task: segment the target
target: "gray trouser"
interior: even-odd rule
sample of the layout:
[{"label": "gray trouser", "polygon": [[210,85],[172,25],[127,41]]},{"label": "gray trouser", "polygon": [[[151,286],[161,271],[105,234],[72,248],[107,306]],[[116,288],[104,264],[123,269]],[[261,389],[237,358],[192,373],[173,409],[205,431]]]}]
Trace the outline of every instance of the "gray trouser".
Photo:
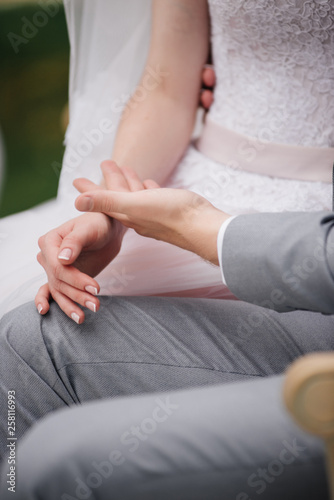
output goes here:
[{"label": "gray trouser", "polygon": [[[281,399],[282,371],[296,358],[308,352],[334,349],[334,317],[306,312],[278,313],[240,302],[198,299],[134,298],[108,297],[101,300],[102,307],[97,315],[87,312],[86,322],[80,326],[67,319],[54,303],[44,319],[38,315],[33,304],[27,304],[5,316],[0,324],[0,453],[3,460],[1,499],[5,498],[10,479],[16,479],[16,499],[111,499],[250,500],[257,498],[275,500],[301,498],[319,500],[327,498],[322,445],[318,440],[300,431],[286,414]],[[8,391],[16,391],[16,442],[8,436],[7,413]],[[56,409],[61,409],[38,424],[20,440],[34,422]],[[10,477],[8,460],[15,453],[16,469]]]}]

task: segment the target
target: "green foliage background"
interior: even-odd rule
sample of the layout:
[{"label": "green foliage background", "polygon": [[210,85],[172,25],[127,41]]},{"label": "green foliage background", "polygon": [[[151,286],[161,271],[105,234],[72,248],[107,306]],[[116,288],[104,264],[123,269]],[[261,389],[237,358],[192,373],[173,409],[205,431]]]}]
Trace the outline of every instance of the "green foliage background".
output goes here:
[{"label": "green foliage background", "polygon": [[23,210],[56,196],[59,172],[51,165],[55,162],[61,163],[64,150],[63,146],[64,132],[61,125],[61,115],[68,98],[68,81],[69,47],[63,6],[54,17],[50,17],[46,26],[38,29],[38,33],[26,44],[20,44],[18,54],[16,54],[8,38],[10,32],[22,36],[23,16],[32,21],[34,14],[42,8],[37,5],[10,6],[9,7],[0,6],[0,123],[5,145],[5,172],[0,201],[0,216]]}]

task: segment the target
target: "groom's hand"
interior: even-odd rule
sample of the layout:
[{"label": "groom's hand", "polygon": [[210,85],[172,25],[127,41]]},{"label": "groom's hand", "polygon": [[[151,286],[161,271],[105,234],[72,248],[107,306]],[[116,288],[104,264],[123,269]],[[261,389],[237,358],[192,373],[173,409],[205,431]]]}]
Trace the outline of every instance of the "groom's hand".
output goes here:
[{"label": "groom's hand", "polygon": [[160,188],[130,193],[120,193],[104,190],[86,192],[77,198],[75,205],[78,211],[101,212],[119,221],[125,226],[133,229],[140,235],[164,241],[193,252],[214,264],[218,265],[217,246],[217,236],[221,224],[230,217],[216,208],[204,198],[190,191],[175,189]]}]

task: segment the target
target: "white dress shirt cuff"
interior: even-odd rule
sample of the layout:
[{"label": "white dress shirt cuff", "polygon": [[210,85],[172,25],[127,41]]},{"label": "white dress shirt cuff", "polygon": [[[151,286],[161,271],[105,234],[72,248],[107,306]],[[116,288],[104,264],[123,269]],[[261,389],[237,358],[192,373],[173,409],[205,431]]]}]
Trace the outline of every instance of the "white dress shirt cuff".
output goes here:
[{"label": "white dress shirt cuff", "polygon": [[217,239],[217,250],[219,263],[221,271],[222,279],[222,280],[225,286],[226,284],[223,268],[222,255],[223,246],[224,242],[224,238],[226,230],[231,221],[237,217],[238,216],[232,216],[225,221],[220,228]]}]

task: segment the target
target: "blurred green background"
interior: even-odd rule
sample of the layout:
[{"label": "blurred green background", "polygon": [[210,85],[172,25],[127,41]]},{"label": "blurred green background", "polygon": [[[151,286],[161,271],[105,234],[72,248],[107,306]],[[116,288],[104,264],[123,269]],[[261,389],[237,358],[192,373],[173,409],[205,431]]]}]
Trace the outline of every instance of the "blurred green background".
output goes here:
[{"label": "blurred green background", "polygon": [[[0,201],[0,217],[4,216],[33,206],[56,195],[60,166],[64,150],[63,146],[65,122],[65,109],[68,97],[69,44],[63,7],[59,0],[50,2],[59,6],[59,11],[52,18],[49,14],[45,26],[37,28],[37,33],[27,42],[17,46],[18,53],[15,53],[8,35],[12,33],[19,36],[24,36],[23,29],[26,21],[43,23],[44,16],[35,16],[38,11],[44,11],[40,5],[47,4],[47,0],[36,2],[21,2],[0,0],[0,121],[5,149],[5,162]],[[12,43],[19,39],[12,37]]]}]

